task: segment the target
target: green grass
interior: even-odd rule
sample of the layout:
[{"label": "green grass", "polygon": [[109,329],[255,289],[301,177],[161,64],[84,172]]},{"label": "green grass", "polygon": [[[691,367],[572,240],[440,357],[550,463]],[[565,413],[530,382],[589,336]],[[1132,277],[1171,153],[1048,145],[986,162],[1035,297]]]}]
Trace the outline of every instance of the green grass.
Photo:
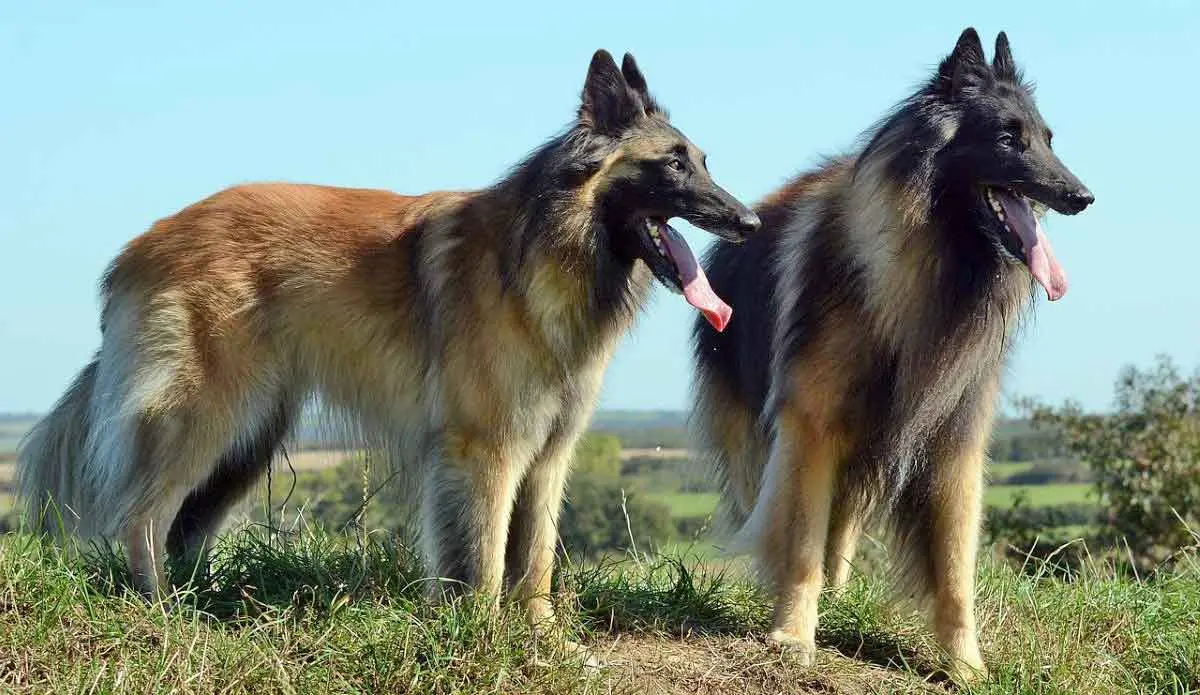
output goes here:
[{"label": "green grass", "polygon": [[[762,639],[772,609],[767,597],[729,568],[706,569],[689,555],[642,562],[631,560],[567,568],[561,576],[560,617],[606,666],[588,670],[556,639],[534,637],[511,608],[496,610],[468,598],[433,606],[424,599],[425,582],[405,549],[372,538],[356,540],[310,533],[283,541],[244,530],[221,541],[210,577],[162,604],[149,604],[128,590],[117,558],[107,554],[73,558],[28,536],[8,535],[0,539],[0,692],[189,693],[671,693],[948,692],[934,681],[938,653],[920,617],[894,604],[882,582],[858,575],[839,597],[824,597],[818,641],[823,650],[815,667],[805,667]],[[993,675],[962,693],[1182,693],[1200,690],[1200,561],[1186,554],[1176,570],[1138,582],[1091,566],[1073,583],[1019,574],[1005,566],[984,566],[979,589],[981,639]]]},{"label": "green grass", "polygon": [[1095,501],[1093,497],[1088,497],[1094,487],[1086,483],[1057,483],[1038,485],[993,485],[986,488],[984,499],[985,505],[1009,507],[1015,494],[1023,490],[1027,496],[1027,503],[1034,507],[1079,502]]},{"label": "green grass", "polygon": [[1029,471],[1035,466],[1034,462],[990,462],[987,467],[988,479],[994,481],[1001,481],[1012,475]]},{"label": "green grass", "polygon": [[716,493],[663,492],[648,491],[647,495],[652,499],[662,502],[670,508],[672,516],[679,518],[705,516],[712,513],[716,508],[719,497]]}]

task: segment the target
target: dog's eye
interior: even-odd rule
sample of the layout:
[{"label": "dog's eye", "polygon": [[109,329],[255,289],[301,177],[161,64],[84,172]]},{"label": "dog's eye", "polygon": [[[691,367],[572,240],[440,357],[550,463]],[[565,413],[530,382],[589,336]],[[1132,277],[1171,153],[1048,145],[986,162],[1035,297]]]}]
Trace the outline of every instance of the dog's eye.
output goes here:
[{"label": "dog's eye", "polygon": [[673,158],[667,161],[667,166],[675,171],[680,172],[684,171],[685,167],[682,161],[677,158]]}]

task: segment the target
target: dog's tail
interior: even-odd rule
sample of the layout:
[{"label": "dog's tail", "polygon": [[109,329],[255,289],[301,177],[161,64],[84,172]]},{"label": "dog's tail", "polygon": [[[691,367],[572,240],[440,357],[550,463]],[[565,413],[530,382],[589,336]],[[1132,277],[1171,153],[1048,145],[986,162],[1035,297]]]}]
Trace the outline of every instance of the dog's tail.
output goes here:
[{"label": "dog's tail", "polygon": [[78,532],[82,520],[93,518],[95,495],[90,492],[85,462],[91,425],[90,404],[98,370],[98,361],[93,360],[78,375],[54,407],[23,439],[18,450],[16,473],[18,492],[25,501],[33,521],[44,531],[52,534]]}]

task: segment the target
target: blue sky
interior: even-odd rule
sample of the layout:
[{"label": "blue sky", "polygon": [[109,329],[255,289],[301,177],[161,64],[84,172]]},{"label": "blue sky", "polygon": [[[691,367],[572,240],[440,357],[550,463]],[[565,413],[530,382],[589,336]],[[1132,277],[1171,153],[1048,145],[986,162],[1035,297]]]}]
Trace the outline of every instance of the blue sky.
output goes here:
[{"label": "blue sky", "polygon": [[[598,47],[635,53],[652,88],[680,128],[708,152],[713,176],[742,200],[755,201],[824,154],[838,153],[929,73],[967,24],[977,26],[989,47],[998,29],[1008,30],[1016,58],[1038,85],[1038,101],[1063,159],[1094,191],[1099,202],[1078,218],[1050,217],[1046,227],[1071,281],[1070,293],[1055,305],[1041,300],[1013,362],[1007,392],[1106,407],[1117,368],[1167,352],[1187,367],[1200,364],[1200,237],[1195,220],[1200,92],[1193,87],[1200,62],[1200,5],[1188,2],[1101,3],[1084,1],[976,3],[932,3],[647,3],[420,3],[196,2],[99,9],[94,2],[10,2],[0,15],[0,264],[0,411],[46,409],[99,343],[96,280],[118,248],[156,219],[230,184],[261,178],[387,188],[402,192],[485,186],[572,118],[590,55]],[[634,333],[625,341],[608,374],[602,407],[671,408],[684,406],[690,368],[686,340],[693,312],[679,298],[659,288]],[[684,226],[697,252],[710,238]]]}]

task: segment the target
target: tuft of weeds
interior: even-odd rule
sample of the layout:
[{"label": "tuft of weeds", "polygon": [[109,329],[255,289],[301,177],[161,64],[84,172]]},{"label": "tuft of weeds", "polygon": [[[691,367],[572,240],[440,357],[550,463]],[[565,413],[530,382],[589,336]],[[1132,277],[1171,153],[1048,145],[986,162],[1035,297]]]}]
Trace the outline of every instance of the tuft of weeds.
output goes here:
[{"label": "tuft of weeds", "polygon": [[742,578],[728,567],[705,565],[685,550],[681,554],[644,559],[606,560],[590,565],[568,565],[562,570],[560,582],[576,597],[575,609],[582,624],[590,630],[614,633],[633,631],[642,632],[659,632],[676,636],[742,634],[750,630],[760,630],[768,624],[770,613],[769,601],[754,584]]}]

